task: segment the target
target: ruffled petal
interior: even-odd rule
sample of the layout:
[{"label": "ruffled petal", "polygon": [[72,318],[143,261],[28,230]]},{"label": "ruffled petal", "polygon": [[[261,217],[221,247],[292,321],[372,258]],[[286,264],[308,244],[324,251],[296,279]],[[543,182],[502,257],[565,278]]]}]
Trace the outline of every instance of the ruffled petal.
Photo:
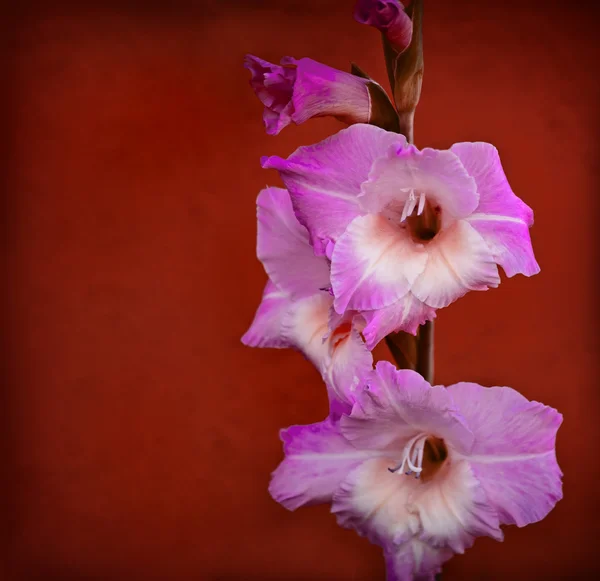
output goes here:
[{"label": "ruffled petal", "polygon": [[448,548],[436,548],[415,538],[400,545],[391,545],[385,548],[384,552],[386,565],[386,581],[434,581],[437,574],[441,572],[441,566],[455,554]]},{"label": "ruffled petal", "polygon": [[399,370],[389,362],[380,361],[369,375],[367,382],[368,387],[360,394],[350,416],[340,419],[341,429],[346,438],[360,448],[387,450],[392,446],[397,450],[401,450],[404,442],[417,433],[427,433],[442,439],[465,454],[470,451],[473,441],[473,436],[445,388],[438,386],[433,387],[417,373],[411,370]]},{"label": "ruffled petal", "polygon": [[477,536],[487,535],[499,541],[503,538],[496,511],[489,505],[485,493],[465,460],[454,464],[446,462],[439,473],[432,480],[425,482],[400,473],[392,473],[387,469],[395,460],[386,457],[369,459],[350,472],[333,495],[332,510],[341,526],[354,529],[362,536],[366,536],[371,542],[382,545],[406,543],[416,536],[419,540],[435,547],[448,547],[454,552],[462,553],[471,546]]},{"label": "ruffled petal", "polygon": [[416,487],[411,500],[411,507],[419,517],[422,527],[418,538],[434,546],[449,546],[454,552],[462,553],[474,543],[476,536],[488,536],[501,542],[503,534],[499,527],[498,515],[493,505],[491,505],[483,489],[466,461],[454,460],[453,450],[449,450],[449,458],[431,480]]},{"label": "ruffled petal", "polygon": [[458,155],[470,175],[475,179],[480,199],[478,206],[468,220],[487,242],[497,263],[501,266],[509,277],[519,273],[529,276],[539,273],[540,268],[534,256],[528,227],[533,225],[533,210],[513,193],[502,167],[497,149],[489,143],[475,142],[477,143],[459,143],[452,146],[450,150]]},{"label": "ruffled petal", "polygon": [[435,309],[427,305],[415,297],[412,292],[408,292],[405,296],[389,306],[378,310],[364,311],[360,314],[366,320],[366,325],[362,332],[368,348],[373,349],[375,345],[389,334],[398,331],[402,331],[416,335],[418,327],[426,322],[434,319],[436,315]]},{"label": "ruffled petal", "polygon": [[296,76],[296,68],[284,67],[269,62],[252,55],[245,55],[244,66],[252,73],[250,84],[257,96],[265,107],[263,117],[267,133],[271,135],[276,135],[292,121],[293,106],[292,99],[293,88]]},{"label": "ruffled petal", "polygon": [[389,306],[403,297],[420,274],[424,271],[428,255],[423,245],[415,244],[405,230],[394,226],[384,217],[377,215],[368,215],[355,218],[338,240],[332,255],[331,274],[332,289],[335,296],[334,306],[337,312],[342,313],[348,308],[358,310],[370,310]]},{"label": "ruffled petal", "polygon": [[441,219],[442,227],[446,227],[454,221],[470,215],[478,205],[479,200],[474,179],[467,172],[457,155],[448,150],[437,150],[426,148],[420,151],[414,145],[389,147],[386,155],[376,160],[368,180],[363,186],[360,202],[365,211],[378,213],[387,208],[402,205],[407,198],[409,190],[425,194],[430,201],[441,208]]},{"label": "ruffled petal", "polygon": [[556,433],[562,422],[562,415],[552,408],[537,402],[529,401],[513,389],[506,387],[486,388],[473,383],[458,383],[447,388],[475,435],[475,442],[470,456],[466,456],[489,499],[498,512],[502,523],[523,526],[543,519],[562,497],[562,473],[557,463],[555,451]]},{"label": "ruffled petal", "polygon": [[323,255],[329,242],[336,241],[353,219],[363,213],[358,206],[357,199],[362,183],[367,179],[374,160],[385,154],[392,143],[406,143],[405,138],[398,134],[386,131],[371,125],[357,124],[344,129],[316,145],[300,147],[286,159],[275,156],[262,159],[262,167],[277,169],[290,193],[295,212],[301,224],[307,227],[315,253]]},{"label": "ruffled petal", "polygon": [[459,220],[446,229],[439,232],[427,246],[429,257],[425,270],[414,283],[411,290],[416,297],[428,305],[435,308],[445,307],[467,293],[470,290],[486,290],[491,287],[497,287],[500,281],[495,261],[484,239],[470,224],[463,220]]},{"label": "ruffled petal", "polygon": [[271,280],[282,290],[288,292],[293,299],[313,295],[323,288],[329,286],[329,266],[326,258],[315,256],[309,242],[308,231],[296,220],[288,192],[281,188],[271,187],[261,191],[257,200],[258,231],[257,236],[257,254]]},{"label": "ruffled petal", "polygon": [[527,226],[533,226],[533,210],[514,194],[508,182],[501,163],[497,149],[492,144],[481,142],[461,142],[453,145],[450,150],[458,156],[470,176],[474,178],[479,196],[479,203],[474,212],[509,217],[521,220]]},{"label": "ruffled petal", "polygon": [[388,469],[396,461],[393,457],[370,458],[352,470],[340,484],[333,497],[331,510],[336,515],[339,526],[356,530],[359,535],[367,537],[371,542],[382,545],[405,542],[419,532],[420,526],[418,516],[408,510],[411,496],[419,483],[413,478],[390,473]]},{"label": "ruffled petal", "polygon": [[289,347],[290,343],[286,337],[282,334],[282,325],[288,311],[292,303],[288,294],[278,289],[276,285],[269,280],[264,289],[261,302],[250,327],[241,340],[243,344],[252,347],[261,347],[282,348]]},{"label": "ruffled petal", "polygon": [[520,274],[531,276],[539,273],[541,269],[534,256],[532,246],[529,229],[525,224],[513,219],[476,213],[467,219],[468,221],[486,241],[495,261],[501,266],[508,277]]},{"label": "ruffled petal", "polygon": [[322,422],[303,426],[293,426],[281,432],[280,436],[284,444],[285,458],[273,473],[269,488],[269,492],[275,500],[290,510],[295,510],[299,506],[330,502],[336,489],[349,472],[358,465],[376,454],[356,449],[341,435],[338,424],[330,418]]}]

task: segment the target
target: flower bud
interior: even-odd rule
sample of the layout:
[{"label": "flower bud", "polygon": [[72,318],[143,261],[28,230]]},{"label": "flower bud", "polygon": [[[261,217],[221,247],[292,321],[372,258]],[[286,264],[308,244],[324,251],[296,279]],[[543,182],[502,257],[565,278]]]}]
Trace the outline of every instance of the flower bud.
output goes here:
[{"label": "flower bud", "polygon": [[403,52],[410,45],[413,31],[413,25],[411,19],[406,13],[402,4],[399,0],[358,0],[355,8],[354,17],[359,23],[370,25],[380,30],[397,53]]},{"label": "flower bud", "polygon": [[275,135],[292,122],[299,124],[313,117],[332,116],[346,123],[369,123],[371,115],[371,94],[368,86],[375,83],[372,80],[338,70],[308,58],[304,58],[297,60],[291,57],[284,57],[279,65],[270,63],[252,55],[247,55],[243,65],[252,72],[250,84],[265,107],[263,118],[268,134]]}]

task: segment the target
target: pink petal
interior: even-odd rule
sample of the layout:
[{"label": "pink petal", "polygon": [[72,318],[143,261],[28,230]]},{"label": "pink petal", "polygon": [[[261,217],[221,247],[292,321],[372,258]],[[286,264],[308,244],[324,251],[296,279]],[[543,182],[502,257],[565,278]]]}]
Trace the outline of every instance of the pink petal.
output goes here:
[{"label": "pink petal", "polygon": [[289,347],[290,343],[286,338],[282,336],[282,323],[291,305],[291,301],[287,293],[279,290],[273,282],[268,281],[263,292],[262,300],[255,315],[254,319],[250,327],[241,339],[243,344],[253,347],[265,347],[280,348]]},{"label": "pink petal", "polygon": [[281,333],[288,343],[301,350],[312,363],[321,371],[327,360],[328,354],[328,345],[323,341],[328,333],[328,322],[329,312],[333,299],[325,290],[314,295],[295,301],[282,321],[282,329]]},{"label": "pink petal", "polygon": [[502,167],[497,149],[492,144],[481,142],[461,142],[453,145],[450,150],[458,156],[469,175],[474,178],[480,198],[478,206],[474,211],[478,213],[511,217],[520,220],[528,226],[533,225],[533,210],[513,193]]},{"label": "pink petal", "polygon": [[409,370],[398,370],[390,362],[380,361],[369,375],[367,382],[368,386],[359,397],[349,417],[343,417],[340,421],[342,431],[346,438],[360,448],[386,450],[391,445],[398,452],[409,438],[421,432],[433,435],[444,440],[450,445],[464,453],[469,451],[473,441],[473,436],[453,402],[451,397],[445,388],[439,386],[433,387],[416,372]]},{"label": "pink petal", "polygon": [[467,462],[453,459],[454,450],[449,448],[449,458],[431,480],[416,487],[411,499],[415,512],[419,517],[422,528],[418,538],[435,546],[449,546],[454,552],[462,553],[474,543],[476,536],[488,536],[501,542],[503,534],[499,527],[499,520],[495,507],[491,505],[484,491]]},{"label": "pink petal", "polygon": [[434,581],[441,570],[441,566],[455,554],[449,548],[436,548],[415,538],[398,546],[390,545],[385,549],[386,581]]},{"label": "pink petal", "polygon": [[495,509],[489,505],[485,493],[474,476],[467,462],[446,463],[431,481],[423,482],[405,474],[391,473],[387,468],[395,463],[393,458],[382,457],[370,459],[356,467],[340,484],[333,497],[332,510],[341,526],[354,529],[372,542],[383,546],[404,543],[416,536],[419,540],[438,547],[449,547],[454,552],[462,553],[471,546],[477,536],[487,535],[499,541],[503,538]]},{"label": "pink petal", "polygon": [[309,243],[308,233],[295,217],[289,195],[285,189],[272,187],[261,191],[257,200],[258,231],[257,236],[257,254],[270,278],[280,289],[289,293],[293,299],[318,293],[320,289],[329,285],[329,268],[327,260],[323,257],[316,257]]},{"label": "pink petal", "polygon": [[330,115],[348,123],[368,123],[370,118],[371,100],[367,86],[368,80],[328,66],[308,58],[296,59],[289,57],[283,57],[281,65],[296,65],[296,76],[292,99],[294,106],[293,120],[297,125],[313,117]]},{"label": "pink petal", "polygon": [[489,499],[498,512],[502,523],[523,526],[543,519],[562,497],[561,471],[556,461],[555,446],[556,433],[562,422],[562,416],[555,410],[537,402],[531,402],[514,390],[507,387],[486,388],[472,383],[458,383],[447,388],[475,435],[475,442],[470,456],[466,456]]},{"label": "pink petal", "polygon": [[262,160],[263,167],[277,169],[290,193],[297,217],[310,233],[311,242],[317,254],[324,254],[328,242],[334,241],[341,235],[352,220],[363,213],[358,206],[357,199],[362,183],[367,179],[374,160],[385,154],[392,143],[405,143],[405,138],[395,133],[387,132],[372,125],[358,124],[349,127],[315,145],[298,148],[287,160],[274,156]]},{"label": "pink petal", "polygon": [[275,136],[285,127],[290,124],[294,110],[292,99],[293,88],[296,76],[296,72],[294,68],[280,66],[269,62],[252,55],[245,55],[244,65],[251,73],[250,85],[264,106],[263,117],[267,133]]},{"label": "pink petal", "polygon": [[406,13],[402,4],[399,0],[358,0],[354,13],[354,17],[359,23],[371,25],[375,27],[382,32],[399,53],[403,51],[411,44],[413,26],[410,18]]},{"label": "pink petal", "polygon": [[335,297],[334,306],[337,312],[342,313],[348,308],[359,310],[370,310],[389,306],[403,297],[420,274],[424,271],[427,260],[427,253],[423,245],[415,244],[405,230],[395,226],[382,216],[376,215],[369,215],[355,218],[338,240],[333,251],[331,269],[331,282]]},{"label": "pink petal", "polygon": [[329,418],[322,422],[304,426],[293,426],[280,432],[280,436],[284,444],[285,458],[273,473],[269,491],[274,499],[290,510],[294,510],[301,506],[329,502],[340,483],[353,468],[374,455],[370,452],[360,451],[353,447],[340,433],[338,424]]},{"label": "pink petal", "polygon": [[373,361],[372,355],[352,323],[352,318],[345,317],[336,322],[335,326],[331,332],[328,326],[333,298],[325,291],[311,297],[296,301],[288,310],[282,324],[282,335],[289,344],[301,350],[320,372],[327,386],[331,402],[334,399],[353,404],[357,392],[363,381],[363,377],[372,369]]},{"label": "pink petal", "polygon": [[514,194],[507,180],[501,164],[497,149],[489,143],[476,143],[459,143],[452,146],[450,150],[458,155],[470,175],[475,179],[480,197],[480,203],[468,220],[472,225],[484,238],[492,250],[495,260],[504,270],[509,277],[519,273],[529,276],[539,273],[540,269],[534,256],[528,227],[533,226],[533,210]]},{"label": "pink petal", "polygon": [[497,287],[500,281],[495,261],[484,239],[473,227],[463,220],[459,220],[446,229],[442,229],[427,246],[429,257],[426,267],[411,289],[414,295],[429,306],[436,308],[445,307],[471,290],[486,290],[490,287]]},{"label": "pink petal", "polygon": [[540,272],[540,267],[534,256],[528,227],[524,224],[513,219],[504,218],[500,216],[492,216],[481,214],[474,214],[467,220],[486,241],[495,260],[503,269],[509,278],[519,273],[529,277]]},{"label": "pink petal", "polygon": [[335,398],[350,403],[354,403],[366,376],[373,369],[373,356],[356,329],[352,328],[343,338],[339,339],[335,331],[328,337],[327,342],[330,349],[330,359],[323,375],[325,381]]},{"label": "pink petal", "polygon": [[389,543],[402,543],[413,537],[420,529],[420,523],[417,517],[408,510],[410,497],[420,484],[416,479],[402,475],[389,473],[388,467],[395,463],[394,457],[370,458],[352,470],[340,484],[333,497],[331,511],[336,515],[339,526],[356,530],[359,535],[367,537],[371,542],[384,546]]},{"label": "pink petal", "polygon": [[371,212],[380,212],[391,204],[397,206],[404,203],[408,195],[408,188],[418,193],[425,193],[428,200],[435,206],[441,206],[442,227],[447,226],[455,220],[469,216],[477,207],[479,200],[474,179],[469,175],[458,157],[451,151],[426,148],[421,151],[411,145],[402,147],[389,147],[386,156],[381,156],[375,162],[368,181],[364,184],[360,203],[365,210]]},{"label": "pink petal", "polygon": [[435,318],[436,311],[415,297],[412,292],[408,292],[405,296],[389,306],[378,310],[364,311],[360,315],[367,321],[362,333],[365,338],[367,347],[371,349],[391,332],[403,331],[416,335],[418,327],[426,322]]}]

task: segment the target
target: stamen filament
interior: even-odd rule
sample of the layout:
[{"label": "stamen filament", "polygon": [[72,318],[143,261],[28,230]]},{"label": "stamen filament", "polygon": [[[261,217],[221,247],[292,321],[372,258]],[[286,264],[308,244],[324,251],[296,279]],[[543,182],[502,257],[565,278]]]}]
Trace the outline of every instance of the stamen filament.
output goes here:
[{"label": "stamen filament", "polygon": [[[425,434],[418,434],[405,445],[402,454],[402,462],[392,468],[387,468],[391,473],[395,473],[409,475],[413,473],[417,479],[424,468],[422,468],[425,443],[428,436]],[[407,470],[405,473],[405,464],[407,466]]]},{"label": "stamen filament", "polygon": [[409,195],[405,203],[402,213],[400,221],[401,223],[405,221],[407,217],[411,215],[417,203],[417,199],[413,189],[409,190]]},{"label": "stamen filament", "polygon": [[417,215],[421,215],[423,212],[425,204],[425,193],[421,193],[419,197],[419,203],[418,208]]}]

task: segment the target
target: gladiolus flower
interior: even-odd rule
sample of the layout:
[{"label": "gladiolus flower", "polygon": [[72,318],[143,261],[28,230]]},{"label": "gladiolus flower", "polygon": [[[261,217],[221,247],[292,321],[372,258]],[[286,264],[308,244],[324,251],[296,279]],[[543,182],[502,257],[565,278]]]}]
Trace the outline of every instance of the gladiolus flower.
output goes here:
[{"label": "gladiolus flower", "polygon": [[371,97],[368,85],[376,85],[374,81],[341,71],[307,58],[297,60],[291,57],[284,57],[279,65],[273,64],[252,55],[247,55],[243,65],[252,72],[250,83],[256,94],[265,107],[263,117],[268,134],[275,135],[292,122],[300,124],[313,117],[333,116],[346,123],[369,123],[371,116]]},{"label": "gladiolus flower", "polygon": [[529,228],[533,223],[533,212],[510,188],[495,148],[488,143],[457,143],[448,150],[424,149],[420,151],[402,136],[370,125],[358,124],[343,130],[314,146],[301,147],[286,159],[275,156],[262,159],[263,167],[277,169],[290,193],[296,216],[308,230],[315,253],[331,259],[331,284],[336,312],[357,311],[368,321],[363,333],[370,349],[388,333],[400,330],[414,333],[419,324],[434,317],[435,309],[447,306],[471,290],[485,290],[499,285],[498,264],[509,277],[519,273],[529,276],[540,271],[532,251]]},{"label": "gladiolus flower", "polygon": [[389,580],[432,579],[444,561],[472,546],[476,537],[484,535],[502,541],[500,525],[515,524],[520,527],[542,520],[562,497],[562,474],[556,460],[555,438],[563,417],[555,410],[527,399],[509,387],[485,387],[472,383],[458,383],[447,388],[432,386],[414,371],[395,369],[389,362],[381,362],[367,375],[365,388],[355,397],[356,403],[338,418],[329,418],[317,424],[292,427],[281,432],[286,457],[273,474],[269,490],[275,499],[291,511],[303,505],[330,502],[340,525],[353,529],[385,549]]},{"label": "gladiolus flower", "polygon": [[330,400],[351,401],[351,393],[359,387],[361,378],[372,368],[372,356],[360,334],[364,321],[351,315],[335,318],[335,323],[330,326],[333,298],[329,291],[329,266],[326,258],[315,256],[309,243],[307,231],[295,218],[288,192],[281,188],[267,188],[260,193],[257,200],[258,231],[257,236],[257,254],[269,276],[258,311],[250,328],[242,338],[244,345],[260,347],[296,347],[319,369],[328,388]]}]

